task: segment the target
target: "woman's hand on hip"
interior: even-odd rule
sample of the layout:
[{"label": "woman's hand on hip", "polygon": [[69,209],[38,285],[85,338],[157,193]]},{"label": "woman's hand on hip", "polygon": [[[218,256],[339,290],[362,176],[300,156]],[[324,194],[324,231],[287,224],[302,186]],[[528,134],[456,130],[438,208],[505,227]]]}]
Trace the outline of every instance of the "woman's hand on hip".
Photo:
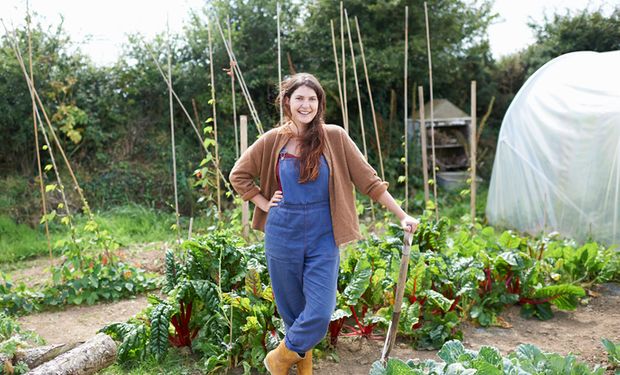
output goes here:
[{"label": "woman's hand on hip", "polygon": [[283,196],[283,195],[282,191],[278,190],[277,190],[272,197],[269,202],[268,205],[266,212],[270,212],[269,211],[271,208],[272,207],[278,206],[278,203],[282,200]]},{"label": "woman's hand on hip", "polygon": [[406,215],[401,221],[401,226],[405,232],[413,233],[416,231],[420,221],[408,215]]}]

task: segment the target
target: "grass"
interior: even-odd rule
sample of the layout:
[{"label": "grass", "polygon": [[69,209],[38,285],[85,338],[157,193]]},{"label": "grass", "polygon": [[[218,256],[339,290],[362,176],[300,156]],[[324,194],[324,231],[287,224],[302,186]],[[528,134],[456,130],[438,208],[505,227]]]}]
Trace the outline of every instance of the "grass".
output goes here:
[{"label": "grass", "polygon": [[[8,263],[48,253],[48,247],[44,232],[36,230],[24,224],[17,224],[9,217],[5,215],[0,215],[0,263]],[[52,243],[64,237],[59,233],[52,233]]]},{"label": "grass", "polygon": [[104,369],[97,373],[99,375],[153,375],[157,374],[176,375],[196,375],[204,373],[195,357],[188,355],[184,356],[179,354],[174,350],[170,350],[167,356],[160,362],[151,357],[137,363],[127,363],[125,367],[116,363],[109,367]]},{"label": "grass", "polygon": [[[175,222],[174,214],[154,210],[136,205],[127,205],[96,213],[95,220],[101,228],[109,231],[115,240],[123,246],[137,243],[174,240],[176,233],[171,227]],[[17,224],[9,217],[5,215],[0,215],[0,264],[5,264],[49,254],[48,248],[43,226],[34,229],[24,224]],[[68,239],[70,235],[67,227],[55,223],[51,227],[51,236],[52,248],[59,240]],[[88,219],[82,215],[75,218],[76,227],[82,227]],[[207,227],[206,220],[201,218],[194,221],[194,228]],[[188,218],[182,218],[181,227],[188,228]]]}]

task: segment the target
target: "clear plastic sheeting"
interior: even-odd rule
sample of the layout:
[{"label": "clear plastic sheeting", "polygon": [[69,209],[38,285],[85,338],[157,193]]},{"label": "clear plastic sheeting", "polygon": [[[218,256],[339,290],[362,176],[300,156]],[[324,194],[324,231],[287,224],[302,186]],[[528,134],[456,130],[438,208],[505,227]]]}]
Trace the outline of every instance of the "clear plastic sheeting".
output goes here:
[{"label": "clear plastic sheeting", "polygon": [[487,201],[486,214],[490,223],[535,234],[553,231],[580,241],[592,239],[609,244],[620,244],[620,50],[606,53],[578,52],[563,55],[547,63],[528,79],[512,102],[504,118],[500,132]]}]

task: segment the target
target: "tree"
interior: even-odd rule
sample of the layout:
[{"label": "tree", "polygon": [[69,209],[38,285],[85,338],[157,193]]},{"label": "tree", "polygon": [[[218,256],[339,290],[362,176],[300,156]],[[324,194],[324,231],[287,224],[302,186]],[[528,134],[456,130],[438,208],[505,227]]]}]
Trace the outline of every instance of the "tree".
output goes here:
[{"label": "tree", "polygon": [[525,53],[527,57],[527,77],[532,74],[548,61],[563,54],[576,51],[593,51],[600,52],[620,50],[620,5],[607,18],[601,10],[591,11],[583,10],[573,15],[568,11],[563,15],[555,13],[550,19],[546,17],[541,25],[530,23],[529,26],[536,35],[536,42],[527,49]]}]

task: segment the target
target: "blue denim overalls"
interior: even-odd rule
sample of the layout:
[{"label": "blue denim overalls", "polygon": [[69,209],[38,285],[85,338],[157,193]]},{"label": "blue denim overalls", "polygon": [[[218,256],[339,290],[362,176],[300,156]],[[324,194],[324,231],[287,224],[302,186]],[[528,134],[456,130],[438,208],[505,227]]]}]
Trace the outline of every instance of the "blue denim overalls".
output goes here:
[{"label": "blue denim overalls", "polygon": [[335,242],[332,227],[328,188],[329,168],[324,157],[320,158],[320,171],[316,180],[299,184],[299,160],[282,150],[278,163],[279,177],[283,194],[283,198],[279,204],[269,210],[265,231],[265,244],[266,256],[277,308],[286,326],[285,344],[291,350],[302,354],[311,349],[322,340],[326,332],[336,305],[336,295],[339,266],[339,250]]}]

